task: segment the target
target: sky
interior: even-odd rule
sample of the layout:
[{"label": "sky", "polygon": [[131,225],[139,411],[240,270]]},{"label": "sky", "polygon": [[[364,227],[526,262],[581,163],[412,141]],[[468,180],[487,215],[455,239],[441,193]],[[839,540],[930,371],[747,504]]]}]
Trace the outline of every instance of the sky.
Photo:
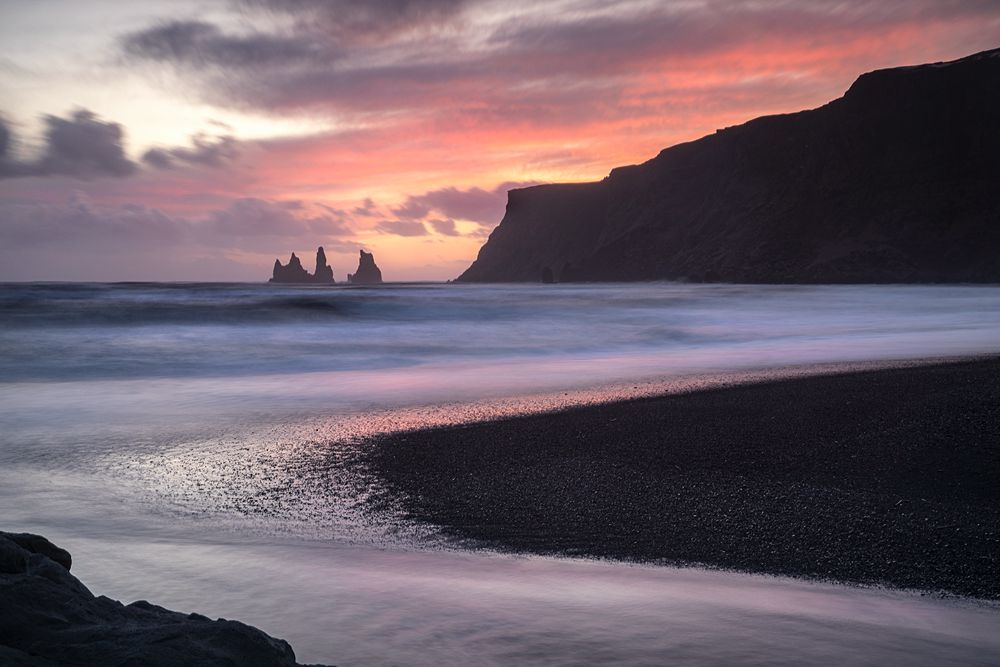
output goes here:
[{"label": "sky", "polygon": [[311,271],[316,246],[323,245],[338,281],[356,268],[359,248],[372,250],[387,280],[447,280],[463,272],[503,215],[507,190],[539,183],[599,180],[615,166],[643,162],[667,147],[758,116],[816,107],[843,94],[858,75],[872,69],[953,59],[1000,45],[1000,0],[677,0],[517,2],[490,0],[0,0],[0,280],[205,280],[260,281],[268,278],[274,259],[296,251]]}]

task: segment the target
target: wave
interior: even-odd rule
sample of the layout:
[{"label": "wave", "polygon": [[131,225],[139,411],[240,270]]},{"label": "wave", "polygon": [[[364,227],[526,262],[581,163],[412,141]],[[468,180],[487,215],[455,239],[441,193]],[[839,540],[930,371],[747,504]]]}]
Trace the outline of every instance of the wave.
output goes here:
[{"label": "wave", "polygon": [[8,291],[0,299],[0,319],[8,326],[39,326],[44,324],[71,326],[103,325],[186,324],[291,322],[298,320],[332,319],[350,315],[350,304],[332,295],[298,295],[250,296],[243,290],[207,290],[202,287],[179,292],[165,292],[160,289],[36,288]]},{"label": "wave", "polygon": [[455,364],[481,370],[483,390],[502,382],[529,391],[557,375],[566,386],[620,377],[625,370],[648,374],[700,369],[968,354],[1000,350],[1000,286],[761,286],[657,284],[533,285],[399,285],[374,288],[232,284],[137,284],[33,284],[0,286],[0,382],[173,377],[241,377],[321,371],[386,371],[435,366],[438,375],[420,380],[430,387],[448,385]]}]

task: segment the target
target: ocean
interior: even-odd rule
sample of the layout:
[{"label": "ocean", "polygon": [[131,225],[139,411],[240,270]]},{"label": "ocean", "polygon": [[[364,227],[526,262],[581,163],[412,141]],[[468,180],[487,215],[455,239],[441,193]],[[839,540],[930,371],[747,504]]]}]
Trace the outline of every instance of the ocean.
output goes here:
[{"label": "ocean", "polygon": [[0,291],[0,529],[42,533],[74,553],[74,572],[98,594],[242,620],[290,641],[301,661],[359,665],[416,664],[888,664],[994,664],[1000,652],[1000,615],[991,605],[894,592],[723,572],[468,552],[385,508],[366,502],[378,483],[350,466],[352,454],[371,435],[419,427],[454,424],[605,400],[822,370],[832,364],[882,364],[1000,352],[1000,286],[751,286],[678,284],[516,285],[403,284],[374,287],[176,284],[6,284]]}]

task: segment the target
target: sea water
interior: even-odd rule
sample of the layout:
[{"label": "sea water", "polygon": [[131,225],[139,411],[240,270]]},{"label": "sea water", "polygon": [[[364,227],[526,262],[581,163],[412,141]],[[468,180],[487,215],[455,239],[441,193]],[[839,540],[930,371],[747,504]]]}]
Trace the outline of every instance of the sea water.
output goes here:
[{"label": "sea water", "polygon": [[410,525],[386,507],[374,512],[365,501],[374,483],[347,464],[364,436],[757,377],[822,370],[824,364],[886,362],[1000,352],[1000,286],[746,286],[655,283],[628,285],[388,285],[375,288],[205,284],[7,284],[0,292],[0,529],[41,532],[74,552],[76,573],[97,593],[244,620],[291,641],[301,660],[357,664],[831,664],[992,664],[1000,657],[1000,614],[989,606],[829,585],[726,573],[462,552],[439,540],[432,527]]}]

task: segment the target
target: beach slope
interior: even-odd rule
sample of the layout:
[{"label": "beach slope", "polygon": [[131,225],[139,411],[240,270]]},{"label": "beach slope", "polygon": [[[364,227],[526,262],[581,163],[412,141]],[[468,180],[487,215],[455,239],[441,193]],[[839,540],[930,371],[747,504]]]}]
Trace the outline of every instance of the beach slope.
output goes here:
[{"label": "beach slope", "polygon": [[941,591],[984,598],[1000,599],[1000,358],[803,378],[650,398],[464,426],[391,435],[372,441],[363,462],[385,489],[382,501],[397,504],[410,519],[439,526],[447,535],[492,549],[655,562],[703,564],[738,570]]}]

